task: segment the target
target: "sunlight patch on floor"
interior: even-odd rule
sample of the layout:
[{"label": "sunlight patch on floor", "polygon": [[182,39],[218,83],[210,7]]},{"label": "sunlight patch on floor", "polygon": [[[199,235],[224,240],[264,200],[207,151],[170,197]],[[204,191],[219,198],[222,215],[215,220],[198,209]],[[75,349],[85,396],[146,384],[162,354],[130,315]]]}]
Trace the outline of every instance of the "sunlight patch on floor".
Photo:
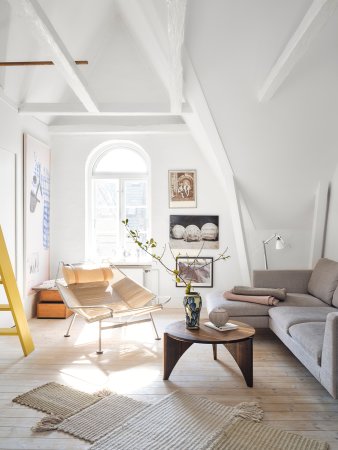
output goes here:
[{"label": "sunlight patch on floor", "polygon": [[[154,341],[155,335],[151,322],[149,324],[146,328],[143,324],[131,324],[113,329],[102,329],[102,341],[109,345],[109,338],[118,337],[122,341],[135,341],[139,342]],[[77,346],[85,345],[89,343],[94,343],[98,342],[99,332],[98,323],[84,323],[82,328],[75,341],[74,345]],[[101,328],[103,328],[112,324],[112,322],[104,321]]]},{"label": "sunlight patch on floor", "polygon": [[75,346],[79,346],[84,345],[89,343],[93,343],[98,341],[99,332],[98,327],[98,323],[93,323],[91,324],[85,323],[81,330],[81,331],[78,335],[74,344]]},{"label": "sunlight patch on floor", "polygon": [[68,385],[74,388],[89,392],[93,392],[100,389],[105,388],[117,393],[122,394],[130,392],[131,388],[134,391],[148,386],[152,384],[154,380],[157,380],[160,375],[160,370],[152,368],[132,366],[115,372],[113,367],[108,370],[93,365],[92,361],[88,361],[87,366],[83,364],[79,367],[68,366],[60,370],[60,382]]},{"label": "sunlight patch on floor", "polygon": [[81,365],[81,367],[67,367],[60,370],[61,376],[64,377],[68,384],[70,379],[72,380],[72,384],[81,381],[88,383],[97,385],[101,385],[105,384],[108,378],[106,373],[98,367],[92,365],[92,362],[88,362],[88,367]]},{"label": "sunlight patch on floor", "polygon": [[111,373],[109,376],[109,380],[105,387],[111,390],[120,394],[125,394],[130,392],[131,387],[133,391],[149,386],[160,376],[160,371],[156,369],[140,368],[130,368],[125,370],[117,372]]}]

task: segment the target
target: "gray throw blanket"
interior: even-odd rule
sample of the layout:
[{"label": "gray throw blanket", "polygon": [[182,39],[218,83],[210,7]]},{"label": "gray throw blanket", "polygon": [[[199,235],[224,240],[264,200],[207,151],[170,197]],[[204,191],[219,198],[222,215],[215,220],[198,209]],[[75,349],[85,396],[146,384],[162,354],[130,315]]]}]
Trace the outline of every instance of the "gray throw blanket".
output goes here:
[{"label": "gray throw blanket", "polygon": [[231,290],[235,294],[243,295],[262,296],[272,296],[278,299],[279,300],[284,301],[286,298],[287,293],[285,288],[276,289],[272,288],[257,288],[246,286],[236,286]]}]

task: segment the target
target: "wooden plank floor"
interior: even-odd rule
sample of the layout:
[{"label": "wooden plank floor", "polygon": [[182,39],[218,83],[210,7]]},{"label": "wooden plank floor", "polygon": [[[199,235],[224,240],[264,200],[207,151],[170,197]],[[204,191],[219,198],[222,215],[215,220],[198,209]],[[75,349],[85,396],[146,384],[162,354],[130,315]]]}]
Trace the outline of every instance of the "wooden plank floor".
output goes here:
[{"label": "wooden plank floor", "polygon": [[[27,358],[23,357],[17,337],[0,337],[0,450],[24,449],[37,450],[61,449],[66,450],[88,449],[88,444],[59,432],[35,434],[30,429],[44,414],[10,402],[15,396],[47,382],[55,381],[90,392],[105,388],[148,402],[153,402],[176,390],[202,396],[227,405],[234,405],[243,401],[259,401],[265,412],[264,421],[268,424],[329,442],[332,450],[338,449],[338,401],[333,399],[326,391],[269,330],[259,331],[254,340],[254,387],[248,389],[233,359],[222,346],[219,350],[219,361],[213,361],[211,345],[193,345],[181,359],[174,370],[169,381],[162,381],[162,341],[154,341],[152,326],[148,323],[105,331],[103,340],[104,354],[99,356],[95,354],[97,339],[97,324],[88,325],[79,318],[75,324],[71,338],[63,337],[68,320],[44,320],[32,319],[30,324],[37,350]],[[167,310],[156,315],[156,320],[161,334],[167,324],[183,317],[183,310]]]}]

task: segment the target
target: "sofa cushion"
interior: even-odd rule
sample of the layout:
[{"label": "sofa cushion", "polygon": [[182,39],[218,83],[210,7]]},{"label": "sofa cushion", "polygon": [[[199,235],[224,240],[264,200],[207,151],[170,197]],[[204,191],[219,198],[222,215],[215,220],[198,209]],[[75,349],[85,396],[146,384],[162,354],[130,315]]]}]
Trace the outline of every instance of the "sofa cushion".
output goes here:
[{"label": "sofa cushion", "polygon": [[333,295],[332,303],[332,307],[333,306],[337,308],[338,308],[338,287],[337,287]]},{"label": "sofa cushion", "polygon": [[278,304],[278,307],[291,306],[295,306],[304,307],[302,306],[313,307],[317,306],[320,307],[326,307],[327,305],[326,303],[319,299],[313,296],[308,294],[294,293],[288,293],[285,301]]},{"label": "sofa cushion", "polygon": [[317,263],[313,271],[308,284],[308,292],[314,296],[317,297],[326,303],[330,305],[332,302],[332,298],[338,284],[338,263],[334,261],[325,258],[321,258]]},{"label": "sofa cushion", "polygon": [[336,311],[336,309],[331,307],[326,306],[322,307],[301,307],[291,306],[279,307],[269,309],[269,314],[278,327],[285,332],[288,332],[290,327],[296,324],[310,322],[325,322],[328,313]]},{"label": "sofa cushion", "polygon": [[206,296],[206,306],[209,314],[215,308],[221,307],[227,310],[230,317],[239,316],[268,316],[268,311],[271,306],[256,304],[247,302],[227,300],[223,297],[223,292],[212,292]]},{"label": "sofa cushion", "polygon": [[299,343],[306,353],[308,353],[312,358],[316,360],[317,364],[321,365],[321,359],[324,336],[325,326],[325,322],[308,322],[294,325],[289,328],[289,333],[295,341]]}]

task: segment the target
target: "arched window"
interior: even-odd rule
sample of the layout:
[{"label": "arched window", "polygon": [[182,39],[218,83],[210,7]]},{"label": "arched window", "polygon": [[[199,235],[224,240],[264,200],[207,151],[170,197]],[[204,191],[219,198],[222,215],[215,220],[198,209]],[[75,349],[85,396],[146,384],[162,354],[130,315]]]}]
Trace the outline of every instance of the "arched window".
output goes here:
[{"label": "arched window", "polygon": [[89,225],[90,256],[100,259],[107,259],[117,262],[127,261],[135,263],[145,258],[139,249],[126,235],[122,220],[128,217],[131,228],[138,230],[143,238],[149,235],[149,209],[148,200],[149,166],[147,158],[142,149],[131,143],[112,143],[106,145],[93,155],[89,169],[91,181]]}]

